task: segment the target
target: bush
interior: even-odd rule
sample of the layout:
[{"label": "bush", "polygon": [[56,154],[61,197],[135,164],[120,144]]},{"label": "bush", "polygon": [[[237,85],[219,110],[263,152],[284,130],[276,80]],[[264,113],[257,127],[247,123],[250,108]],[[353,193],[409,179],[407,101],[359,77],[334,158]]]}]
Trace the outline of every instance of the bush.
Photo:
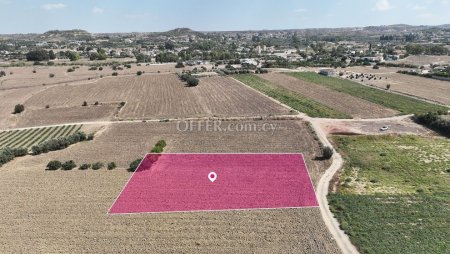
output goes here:
[{"label": "bush", "polygon": [[87,137],[85,133],[81,132],[77,132],[73,134],[66,137],[61,137],[45,141],[31,148],[33,156],[34,155],[38,155],[43,153],[47,153],[47,152],[60,150],[64,149],[73,144],[87,140]]},{"label": "bush", "polygon": [[78,168],[81,170],[86,170],[90,168],[91,166],[91,164],[83,164]]},{"label": "bush", "polygon": [[62,164],[61,166],[62,170],[69,171],[67,170],[71,170],[73,169],[77,167],[75,166],[77,166],[73,160],[69,160],[71,161],[68,161]]},{"label": "bush", "polygon": [[175,67],[176,68],[183,68],[186,66],[182,63],[184,62],[178,62]]},{"label": "bush", "polygon": [[86,140],[90,141],[94,139],[94,134],[92,133],[88,135]]},{"label": "bush", "polygon": [[190,76],[187,80],[187,85],[190,87],[194,87],[198,85],[199,83],[199,79],[196,78],[191,76],[191,78]]},{"label": "bush", "polygon": [[54,171],[60,169],[62,167],[62,163],[60,161],[56,161],[56,160],[54,161],[50,161],[47,165],[46,171],[47,170]]},{"label": "bush", "polygon": [[17,104],[14,108],[14,112],[12,113],[17,114],[18,114],[22,113],[25,109],[24,105],[20,104]]},{"label": "bush", "polygon": [[107,169],[110,170],[112,170],[116,168],[118,166],[114,163],[116,162],[111,162],[107,165]]},{"label": "bush", "polygon": [[144,73],[141,71],[137,71],[137,75],[140,76]]},{"label": "bush", "polygon": [[433,113],[429,113],[422,115],[414,116],[413,119],[416,123],[421,124],[443,135],[447,137],[450,137],[450,120],[445,119],[440,116],[439,114]]},{"label": "bush", "polygon": [[141,159],[137,159],[131,163],[130,164],[129,168],[128,169],[129,172],[135,172],[143,159],[144,158],[139,158]]},{"label": "bush", "polygon": [[99,71],[103,71],[103,67],[99,67],[98,69]]},{"label": "bush", "polygon": [[162,153],[163,152],[163,148],[158,146],[155,146],[151,151],[151,153]]},{"label": "bush", "polygon": [[54,78],[55,76],[55,74],[51,73],[49,74],[49,78]]},{"label": "bush", "polygon": [[26,56],[27,61],[47,61],[50,59],[49,54],[46,50],[41,49],[39,50],[34,50],[27,53]]},{"label": "bush", "polygon": [[113,76],[118,76],[118,73],[117,72],[113,72],[112,75]]},{"label": "bush", "polygon": [[92,167],[93,170],[98,170],[102,168],[103,168],[104,164],[100,162],[97,162],[93,164]]},{"label": "bush", "polygon": [[85,100],[82,105],[83,107],[88,106],[88,104]]},{"label": "bush", "polygon": [[158,141],[155,145],[155,146],[151,151],[151,153],[161,153],[163,152],[165,147],[166,147],[166,143],[165,140],[162,140]]},{"label": "bush", "polygon": [[69,72],[74,72],[76,70],[74,68],[70,68],[66,71]]},{"label": "bush", "polygon": [[323,158],[328,160],[331,159],[332,155],[333,157],[334,152],[332,148],[327,146],[328,147],[324,147],[323,150]]},{"label": "bush", "polygon": [[12,151],[15,157],[22,157],[27,155],[28,153],[28,149],[26,148],[13,148]]}]

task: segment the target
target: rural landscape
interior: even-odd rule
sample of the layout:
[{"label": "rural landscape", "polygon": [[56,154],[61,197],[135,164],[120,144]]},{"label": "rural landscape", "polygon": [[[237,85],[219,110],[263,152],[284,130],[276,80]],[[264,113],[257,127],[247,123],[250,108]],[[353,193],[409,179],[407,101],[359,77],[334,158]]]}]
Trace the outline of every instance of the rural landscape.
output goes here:
[{"label": "rural landscape", "polygon": [[[0,253],[449,253],[450,242],[450,25],[436,25],[361,25],[357,22],[346,28],[246,29],[211,31],[207,29],[174,28],[158,32],[134,32],[131,23],[128,32],[90,32],[72,24],[73,29],[34,31],[0,32]],[[184,170],[191,161],[197,168],[200,158],[173,165],[163,156],[196,155],[215,157],[205,161],[205,171],[215,167],[213,161],[218,159],[224,170],[217,168],[202,179],[196,177],[203,168]],[[44,13],[58,15],[70,7],[68,3],[52,3],[35,7]],[[399,7],[387,0],[373,1],[378,11],[393,12]],[[284,161],[264,161],[277,156],[294,157],[292,165]],[[91,15],[107,15],[110,9],[95,7]],[[228,159],[254,154],[257,161]],[[16,3],[0,1],[5,9],[14,8]],[[294,10],[295,15],[307,15],[307,8]],[[129,210],[132,205],[138,212],[113,212]],[[160,205],[152,211],[148,203]]]}]

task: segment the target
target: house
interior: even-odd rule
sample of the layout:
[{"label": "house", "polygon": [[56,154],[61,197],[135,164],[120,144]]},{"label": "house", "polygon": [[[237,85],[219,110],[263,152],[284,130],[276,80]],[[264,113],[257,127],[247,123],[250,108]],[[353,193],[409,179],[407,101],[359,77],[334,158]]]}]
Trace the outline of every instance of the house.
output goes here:
[{"label": "house", "polygon": [[323,69],[319,71],[319,74],[324,76],[328,76],[332,77],[337,75],[336,70],[332,69]]}]

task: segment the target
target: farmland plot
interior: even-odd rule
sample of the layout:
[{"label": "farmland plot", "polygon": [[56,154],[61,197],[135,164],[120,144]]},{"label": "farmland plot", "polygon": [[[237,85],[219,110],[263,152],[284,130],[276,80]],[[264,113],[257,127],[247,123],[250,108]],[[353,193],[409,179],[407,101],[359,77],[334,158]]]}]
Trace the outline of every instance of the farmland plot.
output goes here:
[{"label": "farmland plot", "polygon": [[245,116],[279,114],[290,114],[287,109],[228,78],[220,77],[202,78],[198,87],[191,88],[187,87],[174,75],[166,75],[151,75],[102,79],[96,83],[80,85],[53,87],[31,98],[25,103],[26,107],[34,109],[42,108],[49,104],[55,107],[72,107],[81,105],[85,101],[91,103],[97,101],[104,103],[110,103],[127,102],[118,116],[125,119],[169,118],[173,117],[226,116]]},{"label": "farmland plot", "polygon": [[352,241],[362,253],[446,253],[450,247],[450,242],[446,239],[450,232],[450,211],[448,205],[450,201],[450,180],[448,167],[450,159],[450,140],[443,138],[436,138],[409,136],[387,136],[375,137],[371,136],[349,137],[338,136],[333,138],[346,161],[341,177],[337,184],[337,192],[329,195],[330,207],[340,222],[342,227],[349,235]]},{"label": "farmland plot", "polygon": [[310,82],[330,88],[343,93],[347,94],[399,111],[404,114],[424,114],[430,112],[448,111],[447,107],[442,106],[422,101],[417,99],[386,91],[384,91],[359,84],[355,82],[338,78],[321,76],[321,75],[314,73],[301,73],[288,73],[292,76],[302,80]]},{"label": "farmland plot", "polygon": [[46,88],[40,87],[32,87],[30,88],[17,89],[9,90],[0,90],[0,129],[8,128],[11,127],[15,127],[17,122],[17,116],[12,114],[15,104],[23,104],[27,99],[41,91]]},{"label": "farmland plot", "polygon": [[363,83],[367,85],[372,85],[380,88],[385,89],[388,84],[390,85],[390,90],[407,94],[443,104],[450,105],[450,82],[446,81],[443,81],[404,74],[397,73],[397,69],[385,68],[380,68],[379,70],[375,70],[368,68],[351,68],[347,71],[368,74],[373,74],[378,78],[375,80],[369,80],[365,79]]},{"label": "farmland plot", "polygon": [[[115,161],[123,168],[130,161],[143,156],[160,138],[167,141],[167,152],[304,152],[314,183],[318,180],[326,166],[311,159],[320,149],[305,123],[296,121],[273,121],[279,124],[280,129],[272,134],[261,132],[178,132],[175,123],[112,123],[91,142],[78,144],[67,149],[33,157],[18,158],[0,170],[0,195],[5,200],[4,211],[0,219],[0,246],[4,246],[6,252],[31,252],[39,245],[42,252],[154,252],[212,253],[221,248],[225,252],[247,253],[251,252],[316,253],[339,253],[337,246],[323,222],[318,208],[192,213],[159,214],[153,215],[113,216],[105,214],[131,175],[123,169],[92,171],[63,171],[47,172],[43,170],[47,162],[53,159],[65,160],[75,159],[77,163],[101,161]],[[225,122],[224,125],[244,122]],[[259,126],[266,122],[258,121]]]},{"label": "farmland plot", "polygon": [[262,75],[263,78],[270,81],[274,84],[285,88],[314,100],[329,107],[357,118],[377,118],[393,116],[399,113],[398,111],[392,110],[370,102],[345,94],[339,92],[316,84],[304,81],[288,75],[276,73],[271,73]]},{"label": "farmland plot", "polygon": [[86,122],[93,121],[104,121],[113,120],[115,115],[119,110],[119,104],[101,104],[96,106],[92,105],[83,107],[83,106],[59,108],[53,108],[32,110],[28,110],[19,116],[16,127],[27,127],[51,125]]}]

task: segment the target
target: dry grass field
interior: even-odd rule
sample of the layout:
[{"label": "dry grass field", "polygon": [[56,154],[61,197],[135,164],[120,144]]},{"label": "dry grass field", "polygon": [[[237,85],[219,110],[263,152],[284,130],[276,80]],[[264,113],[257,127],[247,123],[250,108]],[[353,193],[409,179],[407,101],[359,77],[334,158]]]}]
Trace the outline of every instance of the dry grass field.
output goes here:
[{"label": "dry grass field", "polygon": [[450,56],[438,56],[422,55],[419,55],[415,56],[410,56],[404,59],[398,61],[404,63],[409,64],[420,65],[439,64],[449,64],[450,62]]},{"label": "dry grass field", "polygon": [[69,123],[74,123],[94,121],[104,121],[113,120],[115,115],[119,110],[119,104],[114,103],[112,104],[103,104],[96,106],[92,105],[84,107],[82,106],[43,109],[31,110],[27,110],[19,116],[17,118],[17,125],[15,126],[21,128],[26,127],[41,126],[62,124]]},{"label": "dry grass field", "polygon": [[268,80],[274,84],[285,88],[309,98],[329,107],[357,118],[376,118],[393,116],[400,113],[394,110],[389,109],[379,105],[345,94],[339,92],[325,87],[301,80],[294,77],[278,73],[272,73],[261,75],[264,79]]},{"label": "dry grass field", "polygon": [[122,119],[136,119],[186,117],[213,116],[238,116],[284,114],[289,114],[288,110],[259,94],[231,79],[220,77],[202,78],[198,87],[188,88],[175,75],[169,74],[105,78],[93,83],[78,85],[58,86],[50,88],[34,96],[25,102],[25,107],[31,109],[41,109],[48,105],[52,107],[73,107],[80,106],[85,101],[92,103],[96,101],[103,103],[112,103],[127,102],[119,115]]},{"label": "dry grass field", "polygon": [[[338,248],[323,222],[318,208],[190,213],[131,215],[112,216],[105,214],[131,175],[124,169],[92,171],[44,171],[46,163],[53,159],[67,160],[74,159],[77,163],[101,161],[106,162],[115,161],[123,168],[132,160],[143,155],[160,139],[165,139],[168,144],[166,152],[304,152],[314,182],[316,183],[326,167],[322,162],[312,161],[313,157],[320,149],[305,123],[297,121],[273,121],[279,128],[273,134],[264,132],[178,132],[175,123],[117,123],[106,126],[98,132],[94,141],[76,144],[65,150],[33,157],[18,158],[0,169],[0,195],[2,199],[2,212],[0,218],[0,244],[2,252],[81,253],[127,252],[132,253],[247,253],[251,252],[270,253],[339,253]],[[224,125],[245,122],[225,122]],[[258,126],[267,122],[257,121]]]},{"label": "dry grass field", "polygon": [[391,85],[391,90],[407,94],[448,105],[450,105],[450,82],[414,76],[396,73],[400,69],[394,68],[381,68],[378,70],[374,70],[371,68],[358,67],[356,68],[347,68],[346,71],[351,72],[370,74],[374,74],[378,79],[369,81],[365,79],[363,84],[370,85],[385,89],[387,84]]},{"label": "dry grass field", "polygon": [[45,89],[44,87],[33,87],[29,88],[18,89],[6,90],[0,90],[0,129],[3,129],[16,126],[17,116],[12,114],[15,105],[19,103],[23,103],[29,98],[41,91]]},{"label": "dry grass field", "polygon": [[[40,66],[14,67],[0,68],[0,70],[4,70],[7,75],[0,78],[0,90],[23,87],[50,85],[63,84],[77,82],[86,82],[89,78],[94,79],[100,78],[100,76],[111,76],[113,72],[117,72],[120,75],[135,75],[137,71],[142,71],[149,74],[164,73],[173,73],[180,72],[183,70],[191,70],[196,67],[200,70],[200,66],[186,66],[185,68],[179,69],[175,68],[175,64],[153,64],[149,65],[143,64],[141,66],[137,66],[137,64],[131,64],[132,68],[125,68],[122,64],[121,66],[123,70],[113,70],[111,66],[103,66],[103,70],[89,70],[90,66],[80,66],[72,72],[68,72],[68,69],[73,67],[69,65],[65,66]],[[208,69],[212,69],[212,65],[204,65]],[[54,77],[50,78],[49,74],[54,74]]]}]

